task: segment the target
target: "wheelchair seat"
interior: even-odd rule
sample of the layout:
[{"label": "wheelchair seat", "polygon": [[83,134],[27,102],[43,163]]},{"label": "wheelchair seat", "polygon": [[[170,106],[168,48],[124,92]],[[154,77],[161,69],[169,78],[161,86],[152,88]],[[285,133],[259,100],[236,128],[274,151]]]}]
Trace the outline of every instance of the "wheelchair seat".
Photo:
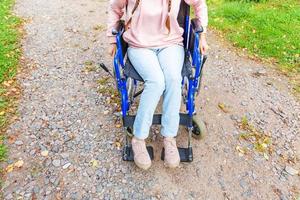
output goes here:
[{"label": "wheelchair seat", "polygon": [[[124,73],[126,77],[129,77],[134,79],[140,81],[144,82],[143,78],[141,77],[134,67],[130,61],[131,60],[127,57],[124,68]],[[189,78],[192,77],[192,65],[190,60],[187,55],[185,58],[181,74],[183,78],[185,77]]]}]

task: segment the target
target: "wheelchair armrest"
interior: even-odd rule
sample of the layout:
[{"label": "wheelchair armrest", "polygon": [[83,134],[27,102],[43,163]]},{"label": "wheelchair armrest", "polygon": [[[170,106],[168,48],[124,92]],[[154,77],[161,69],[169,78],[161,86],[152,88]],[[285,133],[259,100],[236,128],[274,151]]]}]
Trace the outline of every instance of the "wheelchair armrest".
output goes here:
[{"label": "wheelchair armrest", "polygon": [[194,17],[191,21],[191,24],[193,29],[195,33],[202,33],[204,30],[201,24],[199,19],[195,18]]},{"label": "wheelchair armrest", "polygon": [[125,21],[123,20],[119,20],[119,22],[116,28],[112,30],[112,34],[115,35],[119,34],[117,33],[123,30],[125,26]]}]

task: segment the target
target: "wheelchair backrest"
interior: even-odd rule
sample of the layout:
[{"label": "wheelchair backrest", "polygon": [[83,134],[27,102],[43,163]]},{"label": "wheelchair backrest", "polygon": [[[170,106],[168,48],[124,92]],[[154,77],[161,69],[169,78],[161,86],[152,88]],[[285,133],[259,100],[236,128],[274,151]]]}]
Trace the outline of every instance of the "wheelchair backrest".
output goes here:
[{"label": "wheelchair backrest", "polygon": [[186,17],[189,17],[190,15],[190,6],[183,0],[181,2],[180,9],[178,15],[177,20],[180,26],[184,29],[185,29],[186,21]]}]

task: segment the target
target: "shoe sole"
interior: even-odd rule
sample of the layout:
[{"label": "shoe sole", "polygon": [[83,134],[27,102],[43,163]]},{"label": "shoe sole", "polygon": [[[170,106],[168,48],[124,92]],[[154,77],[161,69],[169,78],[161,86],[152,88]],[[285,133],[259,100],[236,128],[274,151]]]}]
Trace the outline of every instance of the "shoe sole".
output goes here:
[{"label": "shoe sole", "polygon": [[151,166],[151,162],[150,164],[142,164],[135,161],[134,161],[136,165],[140,168],[144,170],[148,170]]},{"label": "shoe sole", "polygon": [[168,163],[164,162],[164,165],[169,168],[175,168],[179,167],[180,162],[173,164]]}]

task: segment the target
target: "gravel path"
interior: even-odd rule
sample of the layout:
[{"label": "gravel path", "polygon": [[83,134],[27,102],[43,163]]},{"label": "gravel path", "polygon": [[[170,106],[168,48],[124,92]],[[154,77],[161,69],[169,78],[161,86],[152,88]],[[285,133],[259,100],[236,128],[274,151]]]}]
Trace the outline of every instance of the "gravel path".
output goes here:
[{"label": "gravel path", "polygon": [[[300,167],[300,105],[288,92],[288,86],[286,78],[279,75],[275,71],[238,54],[213,33],[209,33],[209,41],[211,49],[205,71],[203,89],[197,100],[198,109],[208,126],[209,134],[204,141],[194,141],[194,162],[190,164],[182,164],[180,168],[171,170],[165,168],[159,158],[159,153],[161,146],[161,136],[156,137],[154,146],[156,153],[155,162],[149,171],[145,172],[136,168],[134,164],[121,161],[121,151],[119,147],[123,135],[114,106],[107,106],[111,99],[103,94],[99,94],[99,79],[103,79],[104,73],[92,64],[102,62],[111,63],[111,59],[105,56],[105,28],[107,0],[17,0],[16,13],[29,20],[25,27],[27,34],[23,41],[24,57],[37,67],[24,78],[18,78],[24,90],[19,109],[19,120],[9,128],[6,135],[17,139],[10,144],[10,158],[5,167],[20,160],[24,161],[23,166],[8,173],[2,189],[4,199],[166,199],[279,199],[284,200],[296,198],[300,191],[300,176],[296,174]],[[239,140],[238,135],[243,132],[237,125],[243,116],[247,116],[249,123],[271,135],[273,151],[268,160],[264,156],[253,150],[253,144],[244,140]],[[181,129],[178,144],[183,144],[186,134],[185,130]],[[249,147],[249,153],[238,147]],[[113,80],[109,79],[108,84],[112,87]]]}]

